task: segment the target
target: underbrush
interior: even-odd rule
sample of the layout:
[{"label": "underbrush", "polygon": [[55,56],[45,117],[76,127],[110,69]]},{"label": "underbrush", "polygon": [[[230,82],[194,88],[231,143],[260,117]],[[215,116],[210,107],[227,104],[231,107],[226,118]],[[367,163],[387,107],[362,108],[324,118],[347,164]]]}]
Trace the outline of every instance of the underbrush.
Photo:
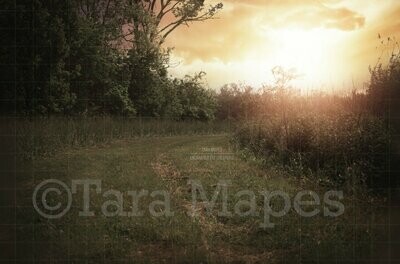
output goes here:
[{"label": "underbrush", "polygon": [[390,134],[383,121],[371,116],[362,116],[351,114],[321,115],[307,114],[309,115],[300,115],[284,120],[278,117],[272,117],[245,122],[238,128],[234,135],[234,143],[246,153],[253,155],[262,161],[265,165],[281,167],[295,175],[315,175],[318,180],[328,184],[341,185],[351,182],[353,184],[380,187],[389,183],[387,175],[390,161],[389,154]]},{"label": "underbrush", "polygon": [[135,138],[136,137],[149,137],[183,135],[202,135],[226,133],[230,131],[232,125],[228,122],[211,122],[189,121],[177,121],[166,119],[138,118],[100,117],[77,118],[55,117],[50,118],[12,119],[3,120],[2,125],[5,130],[12,136],[16,135],[16,145],[17,153],[22,157],[26,159],[30,159],[36,156],[49,156],[60,150],[70,147],[80,147],[91,146],[110,143],[114,140]]}]

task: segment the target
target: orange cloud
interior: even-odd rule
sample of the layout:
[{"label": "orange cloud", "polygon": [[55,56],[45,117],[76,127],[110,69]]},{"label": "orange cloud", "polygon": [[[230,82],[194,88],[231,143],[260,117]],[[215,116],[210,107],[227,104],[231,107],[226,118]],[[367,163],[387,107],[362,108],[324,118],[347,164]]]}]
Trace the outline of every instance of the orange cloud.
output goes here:
[{"label": "orange cloud", "polygon": [[221,60],[228,60],[234,57],[238,59],[243,55],[244,51],[255,48],[255,44],[265,40],[254,28],[254,20],[253,22],[254,11],[252,7],[244,7],[240,9],[235,7],[231,10],[222,12],[218,18],[204,23],[194,24],[189,27],[181,28],[167,41],[167,45],[175,47],[175,53],[184,58],[189,62],[197,59],[204,60],[220,59]]},{"label": "orange cloud", "polygon": [[272,50],[273,48],[267,37],[259,30],[262,28],[299,27],[307,29],[312,28],[335,28],[341,30],[354,30],[362,27],[365,23],[365,18],[359,14],[346,8],[337,8],[327,7],[325,3],[337,3],[339,0],[330,0],[320,1],[324,4],[311,0],[297,1],[299,0],[274,0],[270,1],[260,0],[249,0],[245,1],[233,0],[224,0],[225,8],[220,14],[218,18],[204,23],[194,24],[188,27],[182,28],[175,32],[167,42],[167,45],[175,47],[175,54],[185,59],[187,63],[197,59],[202,60],[210,60],[215,59],[227,61],[233,58],[238,59],[246,55],[247,51],[256,49],[262,45],[266,46],[270,45]]},{"label": "orange cloud", "polygon": [[293,25],[300,26],[304,28],[317,28],[315,27],[333,28],[346,31],[353,30],[363,27],[365,23],[365,17],[353,11],[346,8],[331,8],[324,6],[319,6],[315,7],[310,7],[304,8],[294,13],[289,15],[281,22],[281,26],[285,26],[287,27]]}]

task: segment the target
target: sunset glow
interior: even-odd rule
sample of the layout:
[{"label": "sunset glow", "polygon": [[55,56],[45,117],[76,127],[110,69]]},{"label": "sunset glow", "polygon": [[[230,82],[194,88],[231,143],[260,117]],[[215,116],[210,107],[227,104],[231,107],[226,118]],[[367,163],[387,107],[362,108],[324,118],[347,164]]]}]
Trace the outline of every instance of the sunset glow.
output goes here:
[{"label": "sunset glow", "polygon": [[175,76],[182,76],[188,73],[203,71],[207,72],[207,79],[211,88],[218,88],[226,82],[239,82],[258,86],[271,80],[271,70],[275,65],[296,69],[301,77],[296,81],[300,87],[310,89],[327,89],[342,88],[354,82],[360,85],[367,80],[368,66],[376,62],[379,55],[379,45],[378,34],[387,37],[396,37],[400,31],[400,2],[393,0],[383,1],[371,0],[365,1],[355,0],[345,1],[341,0],[271,1],[254,0],[250,1],[225,0],[223,10],[215,20],[182,28],[172,35],[167,44],[175,47],[172,58],[174,63],[171,73]]}]

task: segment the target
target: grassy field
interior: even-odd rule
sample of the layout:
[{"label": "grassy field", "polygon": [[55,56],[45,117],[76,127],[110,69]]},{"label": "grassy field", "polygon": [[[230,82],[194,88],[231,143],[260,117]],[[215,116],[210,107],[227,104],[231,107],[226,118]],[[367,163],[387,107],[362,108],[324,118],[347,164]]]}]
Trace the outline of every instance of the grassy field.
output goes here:
[{"label": "grassy field", "polygon": [[233,127],[232,123],[228,121],[212,122],[207,123],[196,121],[179,121],[168,119],[140,118],[130,118],[105,116],[103,117],[72,117],[68,118],[64,117],[20,119],[2,119],[0,130],[6,131],[7,135],[17,135],[16,145],[17,151],[24,159],[33,159],[38,157],[49,156],[53,155],[58,152],[73,147],[85,147],[99,145],[105,145],[116,140],[143,137],[182,135],[197,135],[218,134],[231,132]]},{"label": "grassy field", "polygon": [[[382,257],[382,250],[387,250],[388,244],[378,243],[387,241],[389,234],[384,201],[362,191],[358,192],[353,188],[343,189],[345,213],[338,218],[330,218],[319,215],[309,218],[300,217],[293,209],[284,217],[271,219],[276,227],[264,229],[259,227],[263,219],[261,215],[242,217],[235,215],[231,217],[219,217],[216,211],[209,215],[201,205],[195,208],[197,215],[191,215],[191,190],[188,180],[200,181],[210,198],[219,180],[229,180],[228,207],[232,209],[237,200],[236,192],[245,189],[257,192],[265,190],[282,190],[293,196],[301,190],[312,190],[321,195],[328,190],[318,184],[316,180],[303,177],[294,178],[276,169],[265,169],[254,159],[243,159],[240,152],[232,150],[229,134],[214,135],[184,135],[165,137],[142,137],[111,142],[106,146],[89,146],[78,148],[66,148],[52,157],[43,157],[21,163],[17,175],[19,191],[17,195],[17,256],[29,260],[71,261],[75,263],[124,263],[128,262],[151,263],[169,262],[218,263],[225,262],[252,263],[346,263]],[[166,190],[171,196],[173,217],[152,217],[146,209],[153,198],[144,197],[139,205],[145,212],[143,217],[106,217],[101,214],[101,206],[107,199],[94,191],[90,192],[91,208],[96,214],[92,217],[81,217],[78,213],[82,208],[82,188],[73,197],[72,209],[61,219],[48,220],[38,215],[32,207],[32,195],[34,187],[43,180],[52,178],[60,180],[70,186],[73,179],[98,179],[102,181],[102,193],[113,188],[123,193],[124,207],[128,212],[132,205],[129,197],[124,194],[131,190]],[[257,208],[262,215],[263,199],[257,195]],[[216,209],[221,207],[221,200],[217,199]]]}]

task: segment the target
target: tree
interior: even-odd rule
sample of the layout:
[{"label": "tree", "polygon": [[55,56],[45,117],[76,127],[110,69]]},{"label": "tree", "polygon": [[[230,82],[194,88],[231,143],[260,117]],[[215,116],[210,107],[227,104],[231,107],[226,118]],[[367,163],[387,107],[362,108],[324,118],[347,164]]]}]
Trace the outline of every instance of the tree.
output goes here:
[{"label": "tree", "polygon": [[272,74],[274,78],[274,84],[270,87],[264,87],[264,99],[268,94],[268,92],[272,92],[273,98],[276,102],[279,117],[284,137],[284,147],[287,148],[290,142],[290,120],[288,119],[295,117],[295,112],[293,108],[294,105],[292,100],[295,93],[294,92],[291,85],[291,82],[296,79],[300,76],[294,68],[286,69],[280,66],[275,66],[272,70]]},{"label": "tree", "polygon": [[216,105],[215,94],[210,90],[205,90],[201,81],[205,74],[204,72],[200,72],[200,73],[193,76],[187,76],[181,80],[175,79],[174,82],[178,92],[178,96],[181,107],[181,119],[186,120],[199,120],[206,121],[211,120],[215,118]]},{"label": "tree", "polygon": [[[7,113],[16,111],[22,114],[40,114],[44,115],[59,114],[92,113],[135,114],[151,116],[160,116],[181,115],[181,110],[176,83],[168,78],[169,49],[164,49],[162,45],[167,37],[180,26],[213,18],[223,4],[207,7],[202,0],[66,0],[54,1],[35,0],[31,1],[19,1],[4,8],[16,8],[16,21],[12,15],[2,20],[11,24],[2,26],[11,30],[4,30],[4,44],[0,48],[0,58],[5,62],[0,73],[4,82],[0,91],[0,98],[4,103],[0,111]],[[15,27],[27,29],[15,31]]]},{"label": "tree", "polygon": [[135,43],[139,39],[145,35],[150,42],[162,44],[171,33],[179,27],[184,25],[189,26],[190,23],[203,21],[214,18],[215,15],[223,6],[222,2],[208,7],[205,6],[205,0],[135,0],[133,1],[128,1],[128,16],[124,23],[128,26],[122,36],[126,41]]},{"label": "tree", "polygon": [[[71,92],[69,79],[75,72],[71,72],[67,64],[67,60],[71,53],[70,41],[70,37],[74,35],[74,31],[69,29],[76,19],[75,15],[69,12],[69,6],[67,1],[58,1],[53,3],[46,1],[35,0],[37,1],[22,1],[17,3],[16,8],[16,12],[18,23],[28,30],[13,32],[18,35],[15,52],[16,60],[16,77],[15,82],[16,92],[16,108],[19,113],[31,114],[40,113],[38,114],[66,113],[70,111],[76,100],[75,95]],[[9,38],[10,43],[14,43]]]},{"label": "tree", "polygon": [[259,95],[254,92],[253,88],[249,86],[245,86],[232,83],[223,86],[217,96],[218,104],[217,116],[221,119],[234,119],[238,120],[242,119],[244,120],[255,117],[258,113],[258,109],[259,105],[258,103]]},{"label": "tree", "polygon": [[[180,26],[213,18],[218,10],[222,8],[222,3],[206,8],[203,0],[138,0],[136,1],[128,1],[127,4],[121,37],[123,41],[122,45],[127,48],[127,60],[128,70],[131,75],[129,89],[129,94],[137,109],[140,116],[162,116],[171,111],[171,107],[167,112],[168,105],[162,104],[163,98],[169,98],[174,92],[166,89],[169,85],[169,81],[167,77],[167,71],[169,60],[169,49],[164,49],[162,45],[167,37],[176,29]],[[172,99],[171,103],[176,102]]]}]

